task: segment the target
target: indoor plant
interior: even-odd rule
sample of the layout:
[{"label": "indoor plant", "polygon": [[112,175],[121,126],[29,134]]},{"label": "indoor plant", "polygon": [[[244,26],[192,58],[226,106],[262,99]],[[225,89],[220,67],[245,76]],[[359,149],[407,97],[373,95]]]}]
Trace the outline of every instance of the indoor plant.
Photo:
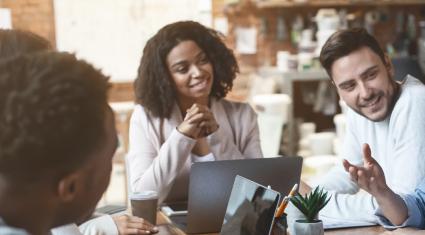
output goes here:
[{"label": "indoor plant", "polygon": [[318,214],[321,209],[330,201],[330,195],[328,198],[328,193],[322,189],[317,186],[314,190],[304,196],[298,193],[293,197],[290,200],[295,207],[305,216],[305,219],[296,220],[294,224],[294,235],[302,235],[306,234],[313,235],[324,235],[323,225],[322,221],[317,219]]}]

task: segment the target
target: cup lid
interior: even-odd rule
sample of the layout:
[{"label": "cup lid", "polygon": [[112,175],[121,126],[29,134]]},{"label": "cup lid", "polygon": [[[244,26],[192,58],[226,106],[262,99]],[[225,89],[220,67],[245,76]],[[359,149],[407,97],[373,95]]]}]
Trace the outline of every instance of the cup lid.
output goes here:
[{"label": "cup lid", "polygon": [[156,198],[158,197],[158,193],[155,191],[148,191],[148,190],[146,191],[134,192],[130,194],[130,199],[151,199]]}]

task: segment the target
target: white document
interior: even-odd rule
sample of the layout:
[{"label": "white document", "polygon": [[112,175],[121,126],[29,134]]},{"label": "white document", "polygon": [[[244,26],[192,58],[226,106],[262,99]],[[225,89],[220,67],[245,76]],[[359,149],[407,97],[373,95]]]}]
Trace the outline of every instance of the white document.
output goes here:
[{"label": "white document", "polygon": [[323,225],[325,230],[332,229],[345,228],[360,227],[375,226],[378,224],[363,221],[353,220],[346,220],[331,218],[324,216],[320,216],[321,221],[322,219]]}]

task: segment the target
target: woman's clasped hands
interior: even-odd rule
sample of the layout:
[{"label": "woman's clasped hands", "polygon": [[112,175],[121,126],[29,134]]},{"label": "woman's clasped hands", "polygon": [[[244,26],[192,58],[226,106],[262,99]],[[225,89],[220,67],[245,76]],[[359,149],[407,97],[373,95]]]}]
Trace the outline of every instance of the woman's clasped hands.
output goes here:
[{"label": "woman's clasped hands", "polygon": [[209,108],[205,105],[195,103],[187,110],[183,121],[177,128],[178,131],[187,136],[196,139],[202,138],[207,136],[215,132],[219,127],[212,113]]}]

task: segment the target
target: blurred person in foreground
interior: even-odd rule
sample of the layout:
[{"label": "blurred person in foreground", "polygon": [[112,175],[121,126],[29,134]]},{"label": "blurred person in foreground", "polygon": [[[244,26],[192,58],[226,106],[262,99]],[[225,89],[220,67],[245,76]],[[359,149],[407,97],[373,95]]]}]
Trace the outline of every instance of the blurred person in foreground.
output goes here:
[{"label": "blurred person in foreground", "polygon": [[0,219],[0,234],[48,234],[51,228],[69,223],[80,223],[90,217],[98,201],[108,185],[112,166],[112,159],[117,143],[113,114],[107,102],[108,79],[90,65],[76,59],[72,54],[49,52],[16,57],[0,64],[0,130]]},{"label": "blurred person in foreground", "polygon": [[[65,233],[72,234],[80,234],[91,235],[95,234],[99,235],[106,234],[120,234],[120,235],[141,233],[146,234],[146,230],[153,229],[153,227],[141,218],[124,214],[120,215],[102,215],[98,213],[83,223],[77,228],[73,225],[59,228],[53,230],[53,234],[61,234]],[[49,41],[42,37],[29,31],[12,29],[0,29],[0,62],[5,62],[16,58],[23,55],[52,50],[52,47]]]}]

